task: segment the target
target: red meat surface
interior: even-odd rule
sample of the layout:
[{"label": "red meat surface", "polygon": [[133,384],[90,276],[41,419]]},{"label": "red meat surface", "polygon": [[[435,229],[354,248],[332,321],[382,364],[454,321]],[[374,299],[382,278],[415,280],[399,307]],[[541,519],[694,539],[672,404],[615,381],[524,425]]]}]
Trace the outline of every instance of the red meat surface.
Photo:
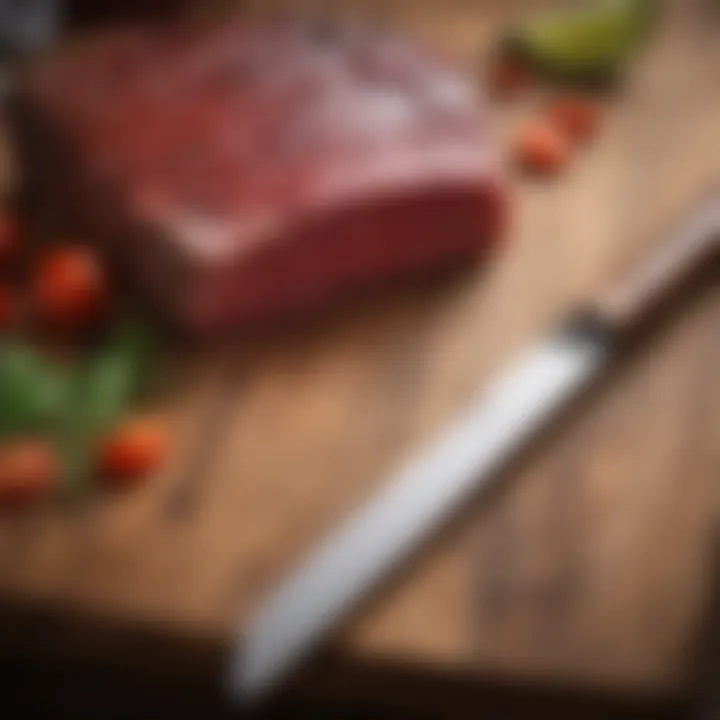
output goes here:
[{"label": "red meat surface", "polygon": [[88,235],[97,239],[166,315],[192,331],[209,332],[316,308],[345,293],[384,278],[477,256],[500,236],[505,215],[505,197],[486,120],[472,85],[442,59],[397,38],[353,28],[235,22],[216,27],[115,31],[43,61],[28,71],[13,102],[16,134],[30,193],[70,213]]}]

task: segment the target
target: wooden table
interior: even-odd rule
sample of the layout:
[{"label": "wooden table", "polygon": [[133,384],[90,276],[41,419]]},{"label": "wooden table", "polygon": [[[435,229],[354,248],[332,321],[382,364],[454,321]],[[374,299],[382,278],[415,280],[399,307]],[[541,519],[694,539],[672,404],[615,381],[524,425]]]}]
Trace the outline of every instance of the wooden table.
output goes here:
[{"label": "wooden table", "polygon": [[[292,565],[328,529],[383,482],[388,471],[432,436],[514,353],[602,284],[613,270],[657,242],[720,177],[720,27],[700,21],[695,2],[676,1],[623,89],[609,100],[600,141],[577,153],[567,174],[554,183],[511,178],[516,198],[516,221],[507,245],[490,266],[393,290],[348,305],[306,327],[270,333],[231,351],[177,356],[183,381],[166,402],[177,440],[175,454],[161,475],[133,494],[97,497],[79,512],[55,508],[0,520],[0,591],[7,607],[0,645],[28,644],[27,615],[47,648],[118,654],[125,659],[169,662],[219,676],[228,644],[248,614]],[[496,491],[481,501],[343,632],[331,648],[335,669],[403,667],[421,677],[526,679],[657,693],[682,689],[688,681],[688,658],[695,625],[703,612],[718,505],[720,446],[720,286],[716,281],[684,306],[650,344],[522,462]],[[509,16],[524,12],[529,2],[479,3],[398,1],[359,5],[419,36],[437,42],[478,73],[477,54]],[[519,102],[491,109],[498,135],[504,139],[543,102],[543,90]],[[38,616],[70,622],[37,626]]]}]

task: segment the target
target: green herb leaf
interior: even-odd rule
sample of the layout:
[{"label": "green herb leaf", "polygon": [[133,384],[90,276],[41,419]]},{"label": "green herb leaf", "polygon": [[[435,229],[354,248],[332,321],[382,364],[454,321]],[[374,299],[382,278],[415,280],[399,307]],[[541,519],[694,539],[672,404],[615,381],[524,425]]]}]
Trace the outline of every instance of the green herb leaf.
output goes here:
[{"label": "green herb leaf", "polygon": [[10,438],[24,435],[43,434],[51,431],[65,410],[70,389],[70,379],[68,373],[47,361],[38,351],[20,342],[13,342],[0,345],[0,439]]},{"label": "green herb leaf", "polygon": [[121,420],[131,406],[143,383],[143,378],[153,353],[153,344],[149,330],[137,320],[128,320],[120,326],[110,340],[91,357],[77,368],[72,390],[72,404],[59,431],[61,448],[64,458],[65,486],[68,491],[74,494],[87,488],[92,479],[98,440],[113,429]]}]

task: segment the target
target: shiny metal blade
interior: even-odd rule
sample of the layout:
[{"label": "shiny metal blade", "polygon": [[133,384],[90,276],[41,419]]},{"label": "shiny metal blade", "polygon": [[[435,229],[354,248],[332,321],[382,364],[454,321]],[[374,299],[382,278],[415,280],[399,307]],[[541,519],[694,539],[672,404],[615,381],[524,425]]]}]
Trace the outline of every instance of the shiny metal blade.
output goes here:
[{"label": "shiny metal blade", "polygon": [[553,336],[528,354],[484,394],[443,435],[390,478],[386,486],[322,544],[265,605],[251,623],[232,670],[232,691],[239,699],[256,700],[271,691],[379,583],[470,498],[488,483],[504,465],[602,366],[608,354],[601,340],[590,333],[566,331]]}]

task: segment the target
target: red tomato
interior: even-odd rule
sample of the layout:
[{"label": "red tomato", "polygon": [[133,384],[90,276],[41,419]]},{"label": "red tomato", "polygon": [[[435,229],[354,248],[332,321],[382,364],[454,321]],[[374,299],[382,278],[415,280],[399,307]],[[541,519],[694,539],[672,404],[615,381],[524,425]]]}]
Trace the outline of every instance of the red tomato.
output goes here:
[{"label": "red tomato", "polygon": [[568,164],[570,151],[569,144],[564,134],[551,123],[535,121],[525,126],[517,137],[515,151],[517,161],[526,169],[532,172],[545,175],[553,175],[558,173]]},{"label": "red tomato", "polygon": [[15,215],[8,208],[0,209],[0,266],[4,267],[16,258],[19,248],[19,225]]},{"label": "red tomato", "polygon": [[500,57],[493,68],[491,79],[491,87],[495,94],[505,98],[516,96],[527,90],[531,86],[533,78],[530,70],[521,60],[510,57]]},{"label": "red tomato", "polygon": [[14,297],[11,290],[8,287],[0,285],[0,332],[11,325],[15,319],[16,313],[16,307]]},{"label": "red tomato", "polygon": [[99,469],[104,477],[116,481],[135,480],[156,470],[161,466],[167,453],[168,441],[164,425],[157,418],[137,417],[125,422],[102,443],[99,455]]},{"label": "red tomato", "polygon": [[59,485],[59,465],[55,451],[49,443],[43,440],[28,439],[11,442],[0,447],[0,505],[9,506],[26,505],[49,495]]},{"label": "red tomato", "polygon": [[598,103],[587,97],[569,95],[558,99],[550,107],[550,117],[569,138],[574,141],[585,141],[591,138],[596,132],[601,119],[601,109]]},{"label": "red tomato", "polygon": [[40,261],[36,274],[34,287],[35,299],[44,318],[54,323],[66,326],[84,325],[98,318],[106,307],[108,295],[107,279],[103,266],[97,257],[88,249],[78,245],[71,245],[54,250]]}]

